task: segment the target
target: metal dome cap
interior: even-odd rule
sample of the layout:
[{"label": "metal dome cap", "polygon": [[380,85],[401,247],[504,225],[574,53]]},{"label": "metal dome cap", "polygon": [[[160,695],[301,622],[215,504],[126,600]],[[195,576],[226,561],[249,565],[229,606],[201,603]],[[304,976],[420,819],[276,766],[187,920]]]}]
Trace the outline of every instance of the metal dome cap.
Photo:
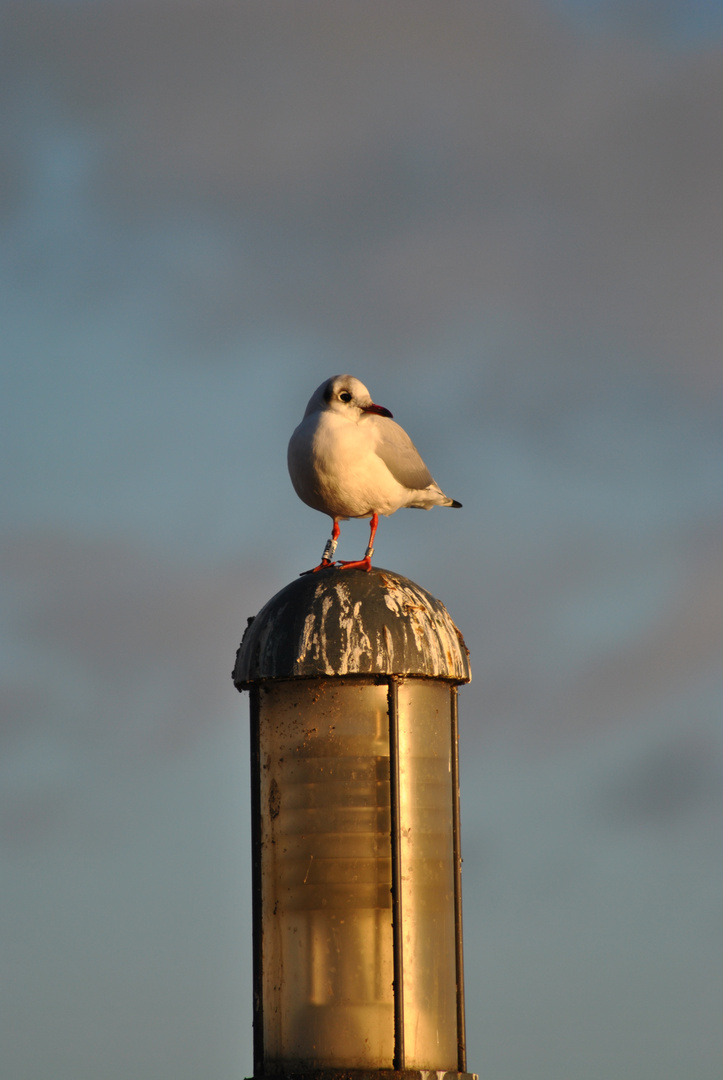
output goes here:
[{"label": "metal dome cap", "polygon": [[471,680],[468,650],[461,635],[443,604],[410,579],[382,568],[342,570],[331,568],[297,578],[270,599],[255,618],[250,619],[237,654],[233,677],[238,691],[268,679],[297,679],[365,675],[396,675],[441,679],[457,685]]}]

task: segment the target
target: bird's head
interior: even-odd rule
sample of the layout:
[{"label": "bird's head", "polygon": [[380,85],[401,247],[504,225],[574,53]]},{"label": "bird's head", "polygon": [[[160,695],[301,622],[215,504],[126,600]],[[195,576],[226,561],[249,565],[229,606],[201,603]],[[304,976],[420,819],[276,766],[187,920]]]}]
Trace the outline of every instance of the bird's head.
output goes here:
[{"label": "bird's head", "polygon": [[309,402],[305,415],[320,411],[330,411],[357,421],[367,413],[392,418],[392,413],[387,409],[374,403],[366,387],[361,381],[350,375],[338,375],[328,379],[318,387]]}]

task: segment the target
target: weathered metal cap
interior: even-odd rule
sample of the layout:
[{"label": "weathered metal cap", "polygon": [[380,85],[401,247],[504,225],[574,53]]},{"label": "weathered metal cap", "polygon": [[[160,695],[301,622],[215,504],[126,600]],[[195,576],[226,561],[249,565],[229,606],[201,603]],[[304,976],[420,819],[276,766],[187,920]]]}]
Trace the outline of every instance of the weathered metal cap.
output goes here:
[{"label": "weathered metal cap", "polygon": [[471,681],[468,651],[461,634],[442,603],[406,577],[380,568],[342,570],[332,568],[301,576],[276,594],[249,623],[238,651],[233,678],[238,690],[269,679],[301,679],[378,674],[438,678],[457,684]]}]

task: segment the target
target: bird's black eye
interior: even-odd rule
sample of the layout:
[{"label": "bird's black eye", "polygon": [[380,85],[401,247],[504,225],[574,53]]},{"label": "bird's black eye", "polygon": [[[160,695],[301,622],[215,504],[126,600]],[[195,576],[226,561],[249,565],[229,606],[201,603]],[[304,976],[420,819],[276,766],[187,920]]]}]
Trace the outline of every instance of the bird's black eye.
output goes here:
[{"label": "bird's black eye", "polygon": [[347,390],[340,392],[339,396],[340,400],[349,403],[352,399],[352,394]]}]

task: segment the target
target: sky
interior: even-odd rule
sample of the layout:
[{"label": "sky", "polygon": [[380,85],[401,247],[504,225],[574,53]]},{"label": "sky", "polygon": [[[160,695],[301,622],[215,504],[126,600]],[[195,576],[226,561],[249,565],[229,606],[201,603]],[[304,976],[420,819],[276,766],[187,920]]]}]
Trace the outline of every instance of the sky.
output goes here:
[{"label": "sky", "polygon": [[[464,510],[400,513],[380,522],[375,561],[413,579],[445,603],[470,648],[474,681],[460,692],[464,907],[469,1067],[486,1080],[712,1080],[720,1076],[723,927],[723,391],[721,291],[723,284],[723,4],[559,0],[217,3],[21,2],[0,8],[0,263],[2,510],[0,518],[0,843],[3,1073],[13,1080],[235,1079],[252,1073],[248,705],[230,681],[234,655],[249,615],[321,556],[330,522],[297,500],[286,472],[286,443],[316,385],[331,374],[354,373],[409,432],[437,480]],[[338,556],[361,556],[367,523],[343,524]]]}]

